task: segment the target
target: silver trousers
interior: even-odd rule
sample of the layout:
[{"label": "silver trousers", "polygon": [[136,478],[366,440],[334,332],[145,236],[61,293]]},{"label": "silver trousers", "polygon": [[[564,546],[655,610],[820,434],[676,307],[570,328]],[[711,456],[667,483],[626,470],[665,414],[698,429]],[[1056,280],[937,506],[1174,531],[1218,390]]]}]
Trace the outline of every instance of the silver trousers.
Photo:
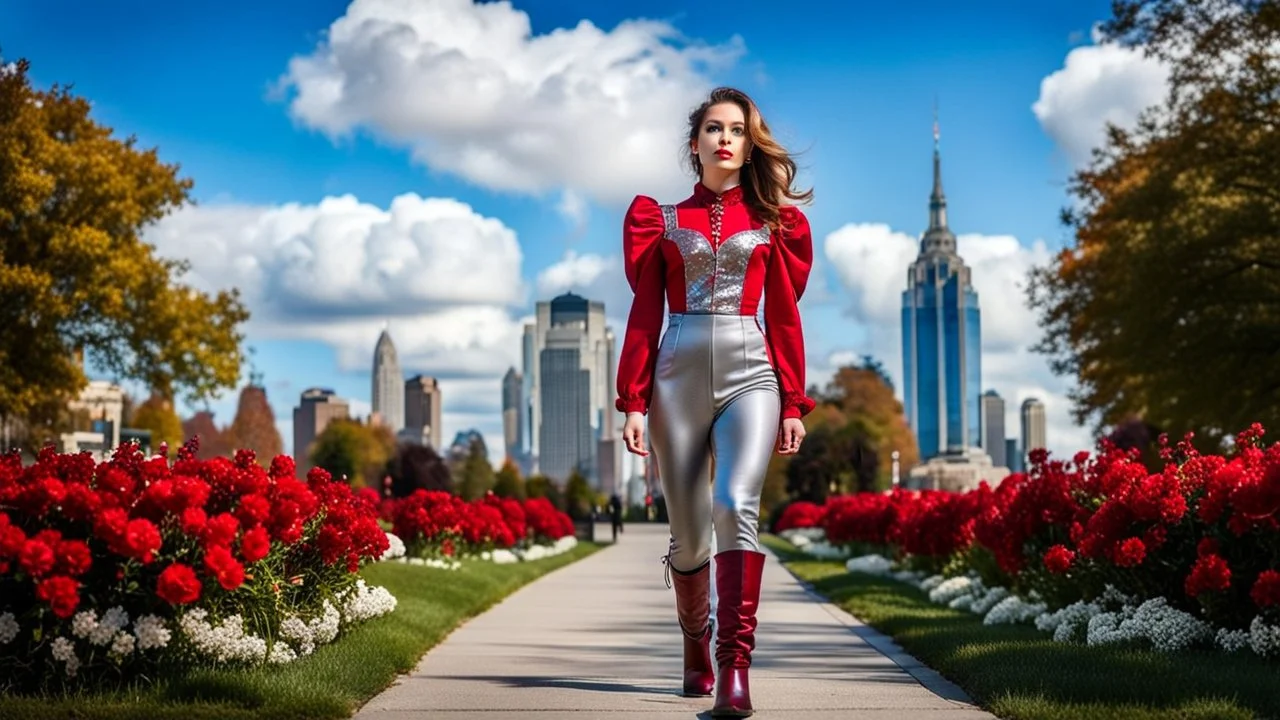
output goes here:
[{"label": "silver trousers", "polygon": [[713,530],[718,552],[735,549],[761,551],[758,536],[760,497],[769,461],[776,445],[781,409],[777,375],[770,362],[763,333],[754,316],[672,313],[658,349],[648,427],[670,524],[670,567],[683,573],[698,568],[710,558]]}]

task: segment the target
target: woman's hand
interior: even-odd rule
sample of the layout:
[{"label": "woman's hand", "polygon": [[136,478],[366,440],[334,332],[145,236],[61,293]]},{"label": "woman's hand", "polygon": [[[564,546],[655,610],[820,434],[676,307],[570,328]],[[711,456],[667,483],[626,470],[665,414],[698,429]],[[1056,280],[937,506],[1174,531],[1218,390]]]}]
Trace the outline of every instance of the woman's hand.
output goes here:
[{"label": "woman's hand", "polygon": [[645,441],[644,418],[643,414],[639,412],[631,412],[627,414],[622,433],[626,448],[629,452],[641,456],[647,456],[648,452]]},{"label": "woman's hand", "polygon": [[805,427],[799,418],[784,418],[781,423],[778,435],[777,452],[782,455],[796,454],[806,433]]}]

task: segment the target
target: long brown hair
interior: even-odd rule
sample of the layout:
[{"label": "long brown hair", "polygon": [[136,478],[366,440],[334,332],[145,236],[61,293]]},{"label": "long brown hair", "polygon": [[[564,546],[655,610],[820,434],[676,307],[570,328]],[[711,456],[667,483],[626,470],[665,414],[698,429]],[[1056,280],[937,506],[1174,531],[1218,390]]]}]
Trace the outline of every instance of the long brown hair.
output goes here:
[{"label": "long brown hair", "polygon": [[[797,165],[785,148],[775,140],[768,126],[753,100],[745,93],[732,87],[720,87],[713,90],[707,99],[689,115],[689,143],[696,143],[703,120],[709,108],[719,103],[732,102],[741,107],[746,123],[746,135],[752,149],[740,173],[744,201],[767,226],[777,229],[780,224],[780,209],[787,200],[809,202],[813,197],[813,190],[798,191],[792,187],[797,171]],[[702,166],[696,152],[689,155],[692,169],[701,180]]]}]

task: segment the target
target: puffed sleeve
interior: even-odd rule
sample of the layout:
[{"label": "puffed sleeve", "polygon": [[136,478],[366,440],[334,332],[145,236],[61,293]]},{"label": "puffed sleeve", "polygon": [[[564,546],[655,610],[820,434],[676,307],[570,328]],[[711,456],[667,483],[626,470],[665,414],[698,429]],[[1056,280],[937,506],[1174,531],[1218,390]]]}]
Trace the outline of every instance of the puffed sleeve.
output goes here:
[{"label": "puffed sleeve", "polygon": [[805,378],[806,369],[803,330],[798,304],[807,284],[813,260],[812,238],[808,220],[797,207],[783,206],[781,227],[775,232],[765,280],[764,314],[766,335],[779,379],[782,401],[782,418],[800,418],[814,409],[816,403],[806,395]]},{"label": "puffed sleeve", "polygon": [[618,396],[615,405],[618,411],[647,413],[651,395],[654,367],[665,306],[665,271],[661,248],[664,225],[660,206],[652,197],[636,196],[625,215],[622,234],[625,274],[634,294],[623,341],[616,380]]}]

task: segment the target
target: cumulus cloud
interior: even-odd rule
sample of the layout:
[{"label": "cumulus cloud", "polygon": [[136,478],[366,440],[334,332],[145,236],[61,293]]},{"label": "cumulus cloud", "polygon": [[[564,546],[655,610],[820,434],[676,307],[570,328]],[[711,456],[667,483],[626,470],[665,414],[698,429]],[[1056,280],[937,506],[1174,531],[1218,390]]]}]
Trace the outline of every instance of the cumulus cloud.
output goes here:
[{"label": "cumulus cloud", "polygon": [[305,318],[327,319],[336,315],[357,317],[414,315],[464,305],[514,305],[522,302],[521,251],[515,232],[496,219],[484,217],[457,200],[402,194],[385,209],[361,202],[350,195],[326,198],[317,204],[270,206],[217,205],[189,207],[164,219],[147,234],[162,255],[193,258],[193,281],[203,288],[239,287],[257,316],[292,323]]},{"label": "cumulus cloud", "polygon": [[[289,111],[298,122],[338,139],[361,131],[410,150],[417,161],[489,188],[533,194],[570,188],[582,197],[612,203],[626,202],[640,188],[655,196],[687,187],[678,165],[683,120],[712,84],[707,73],[732,65],[744,51],[739,37],[719,46],[690,42],[667,23],[628,19],[607,32],[588,21],[535,36],[528,15],[506,3],[443,0],[414,4],[397,0],[354,0],[311,54],[292,58],[278,86],[289,95]],[[574,215],[574,200],[562,205]]]},{"label": "cumulus cloud", "polygon": [[1166,95],[1169,72],[1167,67],[1137,50],[1100,42],[1101,38],[1095,30],[1093,37],[1095,44],[1075,48],[1067,54],[1063,67],[1042,79],[1038,98],[1032,106],[1032,110],[1045,131],[1063,151],[1069,162],[1076,166],[1088,163],[1092,148],[1101,145],[1105,138],[1105,128],[1108,123],[1127,128],[1133,127],[1141,111],[1162,101]]},{"label": "cumulus cloud", "polygon": [[[983,391],[995,389],[1006,399],[1006,427],[1011,435],[1017,433],[1020,402],[1032,396],[1045,402],[1050,449],[1059,455],[1093,447],[1089,430],[1076,426],[1070,416],[1067,379],[1051,374],[1046,358],[1029,350],[1039,336],[1034,313],[1027,307],[1025,291],[1029,269],[1047,262],[1050,253],[1041,241],[1026,247],[1012,236],[969,234],[957,236],[958,252],[970,267],[982,314],[982,337]],[[865,353],[881,361],[893,380],[898,396],[902,398],[902,366],[901,305],[907,269],[918,253],[918,239],[883,224],[848,224],[827,235],[822,246],[851,302],[847,312],[861,327],[869,341],[866,347],[834,349],[825,359],[811,360],[810,372],[814,378],[827,378],[840,365],[860,362]]]},{"label": "cumulus cloud", "polygon": [[[471,416],[489,413],[500,420],[500,378],[510,365],[520,365],[521,323],[512,311],[524,305],[527,294],[521,275],[522,253],[515,233],[498,220],[483,216],[459,201],[406,194],[382,209],[347,196],[325,199],[314,205],[253,206],[237,205],[191,206],[169,216],[148,231],[147,238],[162,256],[190,258],[193,267],[186,280],[204,291],[237,287],[252,315],[247,330],[251,337],[319,341],[334,349],[340,372],[369,372],[376,340],[385,323],[394,340],[405,375],[423,373],[442,378],[445,431],[456,433]],[[368,414],[367,398],[350,398],[354,414]],[[310,384],[305,378],[292,378],[296,387]],[[286,438],[287,421],[277,422]]]}]

